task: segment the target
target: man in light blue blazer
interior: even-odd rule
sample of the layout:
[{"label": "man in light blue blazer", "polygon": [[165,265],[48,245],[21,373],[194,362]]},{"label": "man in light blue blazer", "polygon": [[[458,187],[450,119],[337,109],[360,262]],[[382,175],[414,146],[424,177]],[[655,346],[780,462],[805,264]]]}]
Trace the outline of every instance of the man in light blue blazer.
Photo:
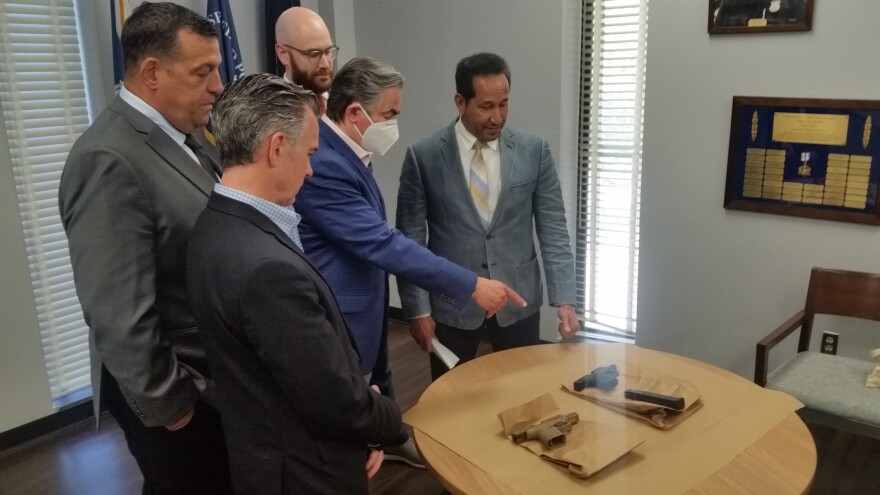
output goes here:
[{"label": "man in light blue blazer", "polygon": [[[539,342],[540,306],[544,299],[541,272],[534,242],[535,232],[540,244],[550,303],[557,308],[560,335],[566,339],[576,331],[574,267],[558,177],[548,143],[541,137],[506,125],[511,74],[505,61],[495,54],[481,53],[464,58],[457,66],[455,102],[460,116],[456,121],[409,146],[401,172],[396,225],[399,230],[435,253],[488,278],[505,282],[530,303],[526,308],[509,304],[492,317],[470,303],[462,310],[404,280],[398,282],[403,308],[414,338],[426,352],[431,350],[431,339],[435,336],[464,362],[474,358],[480,338],[487,333],[495,351]],[[434,380],[447,370],[432,353],[431,366]]]},{"label": "man in light blue blazer", "polygon": [[[372,173],[371,159],[374,153],[384,154],[397,139],[397,117],[399,113],[403,77],[390,65],[369,58],[357,57],[348,62],[333,79],[326,113],[319,122],[319,149],[311,158],[313,175],[305,184],[297,197],[297,211],[303,217],[299,228],[304,251],[329,284],[348,323],[355,341],[363,374],[386,395],[392,395],[387,349],[388,303],[388,272],[410,281],[433,293],[452,308],[463,308],[471,298],[477,311],[493,314],[511,298],[516,305],[526,303],[503,282],[489,280],[436,255],[388,225],[383,197]],[[400,455],[393,449],[386,449],[386,460],[401,460],[418,467],[423,467],[410,441]]]}]

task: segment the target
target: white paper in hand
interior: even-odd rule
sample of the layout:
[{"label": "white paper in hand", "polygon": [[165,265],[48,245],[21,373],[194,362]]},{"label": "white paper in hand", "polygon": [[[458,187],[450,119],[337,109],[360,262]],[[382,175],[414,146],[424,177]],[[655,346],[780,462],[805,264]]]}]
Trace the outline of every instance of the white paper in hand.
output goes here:
[{"label": "white paper in hand", "polygon": [[432,340],[432,353],[436,355],[450,370],[459,362],[459,358],[450,350],[438,341],[435,336]]}]

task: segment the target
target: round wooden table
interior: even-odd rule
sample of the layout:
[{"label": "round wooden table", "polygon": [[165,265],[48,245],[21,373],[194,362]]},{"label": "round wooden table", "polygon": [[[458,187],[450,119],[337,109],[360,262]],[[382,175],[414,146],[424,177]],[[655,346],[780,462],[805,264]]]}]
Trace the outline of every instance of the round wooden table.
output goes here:
[{"label": "round wooden table", "polygon": [[[808,491],[812,483],[817,461],[816,449],[811,433],[796,413],[792,413],[717,472],[704,480],[687,493],[694,494],[802,494]],[[495,378],[502,375],[555,360],[570,346],[613,345],[609,344],[548,344],[509,350],[486,355],[455,368],[430,385],[419,400],[432,400],[463,390],[477,383]],[[431,473],[451,492],[457,494],[513,495],[517,493],[453,451],[419,430],[414,428],[414,439]],[[737,375],[708,364],[681,356],[666,354],[689,362],[696,367],[727,375],[737,380],[748,381]]]}]

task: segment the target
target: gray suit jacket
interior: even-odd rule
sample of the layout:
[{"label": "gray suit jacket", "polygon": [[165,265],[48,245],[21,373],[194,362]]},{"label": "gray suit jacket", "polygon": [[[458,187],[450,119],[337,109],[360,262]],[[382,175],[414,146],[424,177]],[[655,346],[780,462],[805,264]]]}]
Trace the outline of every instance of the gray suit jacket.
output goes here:
[{"label": "gray suit jacket", "polygon": [[[476,272],[480,276],[503,281],[519,293],[529,303],[525,309],[509,303],[496,314],[499,324],[504,327],[535,313],[544,301],[540,268],[534,243],[535,230],[540,244],[551,304],[575,303],[574,268],[559,181],[547,142],[541,137],[507,126],[503,130],[500,138],[501,168],[501,188],[495,212],[488,229],[484,226],[473,203],[461,162],[453,123],[408,147],[402,169],[398,195],[396,227],[409,237],[427,246],[435,253]],[[485,312],[472,301],[461,311],[403,280],[397,280],[406,318],[432,313],[436,321],[458,328],[476,329],[484,319]]]},{"label": "gray suit jacket", "polygon": [[100,371],[102,363],[115,378],[130,406],[148,427],[164,425],[180,418],[208,388],[206,361],[185,289],[185,267],[188,236],[213,187],[213,181],[189,155],[160,128],[117,96],[73,146],[62,174],[59,193],[59,210],[68,239],[77,293],[90,331],[93,393],[96,413],[100,405]]}]

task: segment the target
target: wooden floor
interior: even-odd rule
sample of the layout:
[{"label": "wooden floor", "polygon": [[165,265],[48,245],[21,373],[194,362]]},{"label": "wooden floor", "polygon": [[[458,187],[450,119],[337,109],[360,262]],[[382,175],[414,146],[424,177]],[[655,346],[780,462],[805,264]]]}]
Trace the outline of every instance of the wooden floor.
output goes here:
[{"label": "wooden floor", "polygon": [[[94,432],[90,421],[0,454],[0,495],[134,495],[140,493],[141,477],[133,460],[127,451],[124,438],[118,426],[109,417],[99,434]],[[809,424],[817,444],[819,464],[811,493],[819,495],[880,494],[880,441]],[[389,341],[397,400],[403,411],[414,405],[430,381],[427,356],[417,348],[404,325],[392,324]],[[438,495],[444,493],[442,486],[424,470],[414,469],[399,463],[386,463],[370,484],[372,495]]]}]

